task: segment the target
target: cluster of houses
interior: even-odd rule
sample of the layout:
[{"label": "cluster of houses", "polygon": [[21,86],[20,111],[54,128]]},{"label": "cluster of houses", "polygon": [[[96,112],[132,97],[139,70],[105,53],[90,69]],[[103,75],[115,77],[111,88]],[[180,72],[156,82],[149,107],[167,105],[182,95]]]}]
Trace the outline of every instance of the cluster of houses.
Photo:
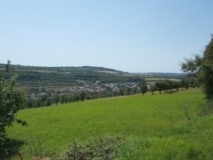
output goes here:
[{"label": "cluster of houses", "polygon": [[[139,89],[139,84],[135,82],[119,83],[100,83],[100,81],[96,81],[96,82],[92,84],[88,84],[86,81],[78,80],[76,81],[80,84],[78,86],[74,86],[69,88],[66,88],[62,93],[52,93],[48,94],[52,97],[53,97],[57,94],[60,96],[64,94],[70,94],[82,91],[93,93],[99,93],[108,90],[114,92],[119,92],[119,88],[135,88]],[[42,97],[46,93],[41,93],[39,94],[31,94],[26,97],[26,99],[38,99]]]},{"label": "cluster of houses", "polygon": [[82,86],[78,86],[71,88],[71,92],[74,91],[83,91],[92,92],[96,92],[98,93],[103,91],[108,90],[115,92],[119,92],[119,88],[123,87],[124,88],[137,88],[139,89],[138,85],[139,85],[138,83],[134,82],[118,83],[105,83],[101,84],[100,81],[97,81],[93,84],[89,84],[83,83],[86,84]]},{"label": "cluster of houses", "polygon": [[39,94],[30,94],[26,96],[25,97],[26,101],[28,99],[38,99],[45,95],[45,93],[41,93]]}]

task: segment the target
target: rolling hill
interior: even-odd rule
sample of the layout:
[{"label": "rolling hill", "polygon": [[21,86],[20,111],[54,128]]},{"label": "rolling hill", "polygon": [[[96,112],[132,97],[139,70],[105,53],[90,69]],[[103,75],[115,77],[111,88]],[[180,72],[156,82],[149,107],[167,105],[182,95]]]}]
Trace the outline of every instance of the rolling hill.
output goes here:
[{"label": "rolling hill", "polygon": [[[14,74],[18,75],[17,81],[19,82],[21,86],[38,87],[45,86],[43,87],[50,86],[73,86],[78,85],[76,80],[80,80],[87,81],[87,83],[93,83],[97,81],[99,81],[102,83],[113,83],[136,82],[140,82],[142,78],[154,78],[157,80],[156,78],[177,79],[182,79],[186,77],[184,74],[170,73],[129,73],[116,70],[107,68],[99,67],[86,66],[80,67],[49,67],[31,66],[15,65],[11,65],[11,66],[14,70],[10,72],[7,76],[7,78]],[[6,65],[4,64],[0,64],[0,69],[2,69]]]}]

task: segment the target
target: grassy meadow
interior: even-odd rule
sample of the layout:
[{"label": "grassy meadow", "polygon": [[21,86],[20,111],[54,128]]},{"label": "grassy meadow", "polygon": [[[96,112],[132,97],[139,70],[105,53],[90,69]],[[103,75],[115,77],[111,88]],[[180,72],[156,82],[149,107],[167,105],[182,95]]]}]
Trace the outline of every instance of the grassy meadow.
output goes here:
[{"label": "grassy meadow", "polygon": [[[111,98],[99,99],[75,103],[53,105],[49,107],[25,109],[18,112],[17,117],[23,120],[26,120],[29,126],[25,127],[15,124],[10,128],[8,128],[8,136],[17,143],[21,154],[24,160],[32,159],[33,156],[38,156],[51,157],[57,159],[75,142],[84,144],[105,137],[112,137],[121,136],[125,138],[119,145],[115,146],[113,154],[116,154],[115,159],[205,159],[213,159],[213,144],[211,143],[213,139],[213,116],[198,117],[198,113],[205,104],[204,96],[199,89],[191,89],[168,94],[159,94],[156,92],[154,96],[147,92],[144,97],[142,94]],[[13,159],[19,159],[16,155]]]}]

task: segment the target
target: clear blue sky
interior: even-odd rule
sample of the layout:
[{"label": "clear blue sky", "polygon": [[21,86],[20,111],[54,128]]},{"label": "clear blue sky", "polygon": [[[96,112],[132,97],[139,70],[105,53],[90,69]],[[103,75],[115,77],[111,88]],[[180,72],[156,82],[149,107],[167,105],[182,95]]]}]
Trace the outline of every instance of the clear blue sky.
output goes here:
[{"label": "clear blue sky", "polygon": [[183,61],[183,57],[188,57],[203,50],[210,40],[210,36],[213,32],[213,0],[157,0],[153,1],[149,0],[0,0],[0,63],[5,63],[9,60],[14,64],[37,66],[97,66],[111,68],[123,71],[132,72],[180,72],[180,62]]}]

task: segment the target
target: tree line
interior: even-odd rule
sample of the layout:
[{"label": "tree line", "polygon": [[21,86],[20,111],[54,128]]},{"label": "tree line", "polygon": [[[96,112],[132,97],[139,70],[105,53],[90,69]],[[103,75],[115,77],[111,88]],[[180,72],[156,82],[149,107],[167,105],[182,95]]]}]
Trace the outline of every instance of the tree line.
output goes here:
[{"label": "tree line", "polygon": [[182,89],[188,89],[190,87],[194,88],[195,87],[199,87],[199,85],[188,79],[184,80],[176,81],[169,80],[165,80],[153,83],[148,83],[148,84],[144,81],[143,80],[140,84],[140,88],[141,92],[143,95],[148,91],[150,91],[154,96],[154,92],[156,91],[159,91],[160,94],[162,94],[162,92],[167,93],[171,93],[177,91],[181,90],[180,89],[184,90]]},{"label": "tree line", "polygon": [[22,106],[23,110],[25,108],[34,108],[39,107],[50,106],[53,104],[57,105],[58,104],[64,104],[76,102],[82,102],[85,100],[90,100],[100,98],[114,97],[128,95],[138,94],[140,93],[144,95],[145,93],[149,91],[154,95],[154,91],[159,91],[160,94],[165,93],[171,93],[177,91],[179,91],[179,89],[188,89],[189,87],[193,87],[197,86],[191,83],[187,80],[176,81],[168,80],[160,81],[152,84],[148,83],[147,83],[143,78],[139,84],[139,87],[129,88],[131,87],[120,87],[117,91],[113,91],[109,89],[106,90],[101,92],[94,92],[80,91],[75,93],[69,94],[71,93],[55,93],[54,97],[51,93],[44,94],[44,95],[37,99],[32,99],[30,98],[25,101]]}]

